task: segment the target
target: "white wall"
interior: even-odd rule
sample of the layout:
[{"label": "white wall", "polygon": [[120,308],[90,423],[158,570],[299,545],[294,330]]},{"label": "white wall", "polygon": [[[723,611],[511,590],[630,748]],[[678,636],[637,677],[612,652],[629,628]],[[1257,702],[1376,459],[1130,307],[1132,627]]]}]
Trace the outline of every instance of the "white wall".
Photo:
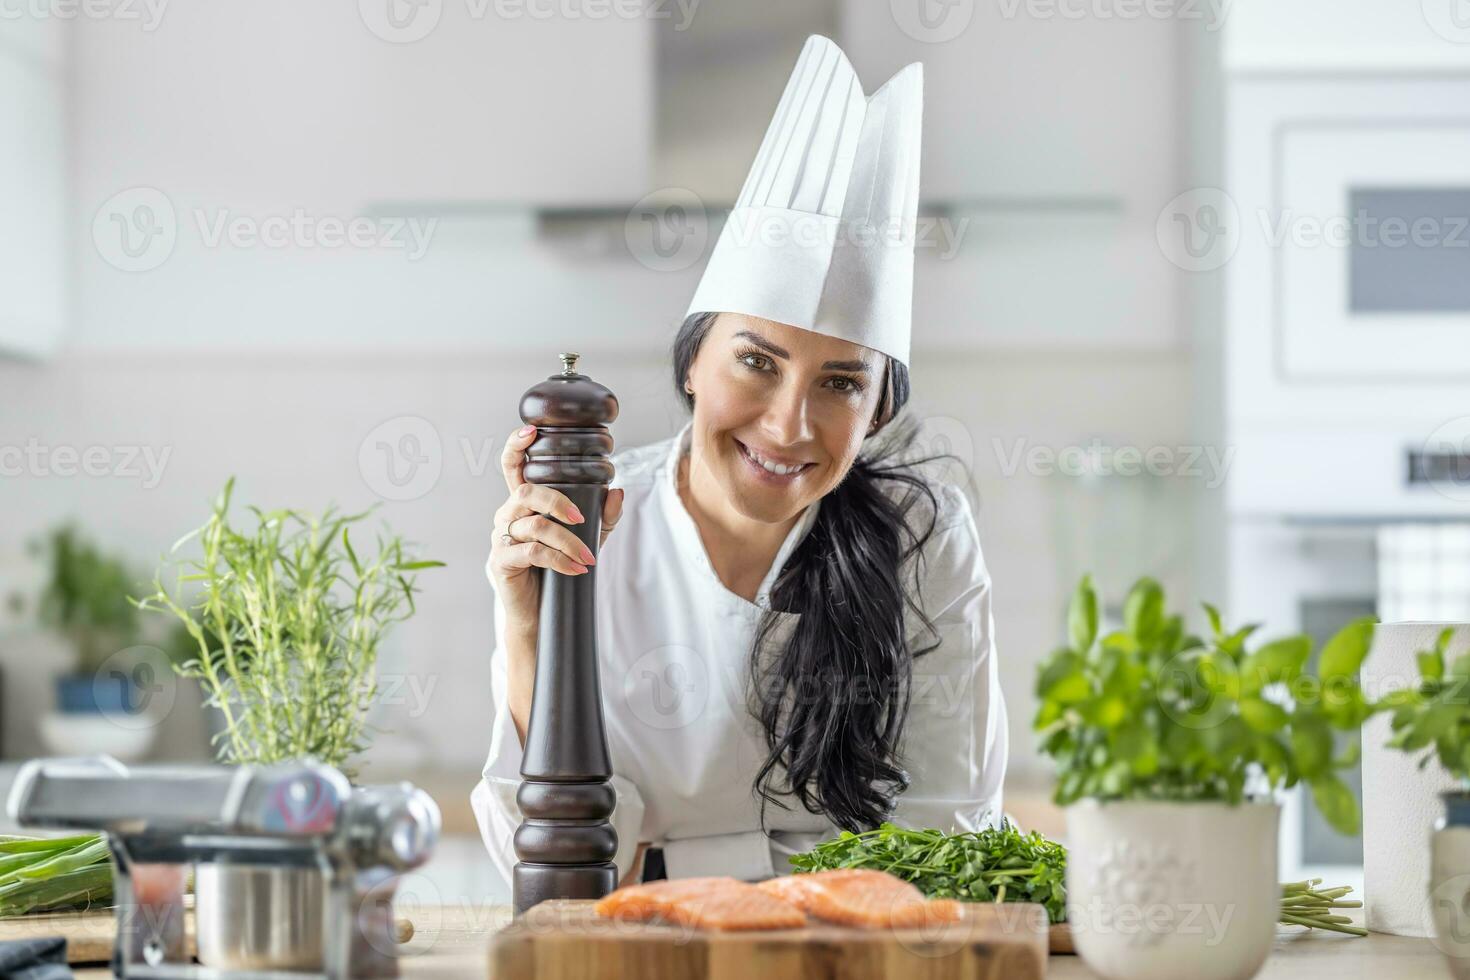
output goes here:
[{"label": "white wall", "polygon": [[1456,21],[1457,0],[1246,0],[1232,0],[1224,23],[1224,61],[1228,71],[1262,71],[1291,72],[1342,69],[1353,70],[1417,71],[1470,68],[1470,27],[1461,13]]},{"label": "white wall", "polygon": [[[384,650],[384,672],[409,672],[436,686],[428,712],[390,711],[379,754],[405,763],[477,768],[486,748],[490,614],[482,573],[490,518],[503,493],[493,462],[521,390],[555,368],[554,353],[574,345],[624,402],[615,437],[625,446],[667,436],[677,425],[664,351],[696,281],[700,265],[663,273],[634,261],[617,226],[538,237],[528,212],[512,209],[442,220],[420,259],[399,249],[207,244],[197,222],[291,216],[348,221],[406,197],[541,200],[550,204],[637,197],[649,187],[645,55],[642,34],[556,33],[555,25],[452,21],[421,43],[395,46],[368,33],[353,10],[268,1],[248,7],[177,3],[152,33],[125,22],[78,22],[73,86],[75,323],[66,353],[50,365],[0,365],[0,445],[169,451],[162,482],[36,473],[4,480],[7,520],[0,525],[0,577],[33,585],[39,573],[22,555],[25,538],[71,514],[144,565],[205,516],[207,500],[235,473],[241,500],[302,507],[359,506],[378,499],[358,460],[363,441],[381,425],[409,416],[428,420],[441,441],[442,475],[422,498],[382,504],[382,516],[451,567],[425,575],[421,613]],[[1189,585],[1172,563],[1193,546],[1188,526],[1138,529],[1117,521],[1095,536],[1066,523],[1067,500],[1124,500],[1130,514],[1161,485],[1173,500],[1190,478],[1151,485],[1118,481],[1100,498],[1074,479],[1007,470],[1006,453],[1087,445],[1095,438],[1142,449],[1191,445],[1190,372],[1176,272],[1153,242],[1155,213],[1175,188],[1172,128],[1158,117],[1183,112],[1170,94],[1153,91],[1146,106],[1108,104],[1119,120],[1147,112],[1149,159],[1133,171],[1108,157],[1123,214],[974,213],[961,253],[948,261],[921,254],[915,278],[915,403],[964,437],[980,483],[982,537],[996,585],[997,630],[1017,768],[1033,765],[1029,728],[1034,664],[1057,640],[1073,572],[1104,567],[1114,599],[1132,575],[1168,567],[1171,584]],[[116,194],[152,187],[175,213],[173,249],[154,267],[137,272],[92,225]],[[1092,101],[1064,73],[1047,67],[1045,98],[1070,105],[1069,125],[1105,143],[1108,123],[1087,117]],[[992,95],[1006,133],[966,130],[967,146],[1027,138],[1027,88]],[[1091,36],[1068,25],[1011,24],[1036,47],[1061,37],[1070,51]],[[1150,23],[1116,41],[1129,60],[1145,36],[1174,58],[1167,26]],[[1175,75],[1169,65],[1140,70],[1132,82]],[[857,66],[872,83],[889,67],[868,59]],[[1068,160],[1047,173],[1085,175],[1081,160]],[[122,214],[160,198],[134,194]],[[1014,176],[1025,153],[1005,146]],[[950,191],[964,168],[951,156]]]},{"label": "white wall", "polygon": [[[24,554],[25,539],[57,521],[75,515],[107,546],[125,551],[145,570],[185,531],[205,521],[211,497],[233,473],[239,502],[317,509],[333,502],[352,508],[379,503],[381,517],[449,568],[423,573],[420,614],[393,635],[383,654],[383,673],[408,674],[432,697],[426,711],[406,702],[384,713],[393,735],[378,742],[382,762],[473,769],[483,761],[489,733],[487,660],[493,619],[482,572],[492,515],[506,493],[495,463],[523,388],[558,367],[548,359],[465,351],[457,354],[303,354],[295,356],[77,353],[48,366],[0,365],[0,446],[106,447],[115,469],[135,446],[167,461],[156,487],[143,476],[36,475],[4,481],[7,519],[0,527],[0,579],[35,586],[41,572]],[[1180,355],[950,356],[931,351],[914,359],[915,405],[975,463],[982,540],[992,573],[1003,686],[1010,700],[1015,765],[1033,766],[1029,731],[1034,664],[1059,638],[1069,582],[1058,581],[1057,567],[1092,560],[1118,568],[1119,555],[1077,555],[1077,543],[1058,539],[1057,511],[1076,481],[1009,464],[1018,450],[1086,445],[1094,436],[1143,448],[1189,442],[1187,362]],[[662,439],[680,424],[662,355],[648,355],[590,358],[584,366],[618,393],[623,408],[614,433],[621,446]],[[363,443],[415,432],[403,418],[427,419],[440,440],[438,477],[421,497],[406,501],[382,500],[383,457],[369,450],[366,469],[358,463]],[[1144,530],[1145,546],[1179,545],[1183,527]],[[45,705],[7,703],[3,712],[34,712]],[[1128,582],[1105,581],[1115,599]]]}]

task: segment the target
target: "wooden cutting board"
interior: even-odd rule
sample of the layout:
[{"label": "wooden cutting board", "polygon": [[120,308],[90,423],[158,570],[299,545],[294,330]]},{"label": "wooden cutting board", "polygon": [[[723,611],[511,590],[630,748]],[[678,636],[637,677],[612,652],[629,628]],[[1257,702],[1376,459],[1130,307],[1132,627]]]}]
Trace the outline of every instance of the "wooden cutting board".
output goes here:
[{"label": "wooden cutting board", "polygon": [[590,901],[550,901],[531,909],[491,938],[490,973],[493,980],[799,980],[810,977],[843,980],[1041,980],[1046,974],[1048,934],[1045,912],[1039,904],[967,905],[964,920],[927,930],[859,930],[821,924],[798,930],[734,933],[709,932],[672,926],[621,922],[597,917]]},{"label": "wooden cutting board", "polygon": [[[0,941],[42,938],[60,936],[67,940],[67,962],[73,964],[109,963],[117,931],[116,918],[112,909],[81,912],[40,913],[13,918],[0,919]],[[186,911],[185,923],[187,948],[192,956],[194,952],[194,927],[192,911]]]}]

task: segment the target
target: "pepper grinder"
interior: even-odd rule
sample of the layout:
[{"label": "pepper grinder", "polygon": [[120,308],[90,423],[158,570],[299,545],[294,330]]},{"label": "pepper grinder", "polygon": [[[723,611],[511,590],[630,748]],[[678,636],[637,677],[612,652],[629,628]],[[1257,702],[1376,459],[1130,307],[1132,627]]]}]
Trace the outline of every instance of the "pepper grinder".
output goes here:
[{"label": "pepper grinder", "polygon": [[[617,835],[609,821],[615,802],[603,715],[596,643],[595,602],[596,566],[583,575],[568,575],[542,568],[536,668],[517,799],[524,818],[512,841],[519,861],[513,871],[513,902],[516,915],[546,899],[596,899],[615,888]],[[576,371],[577,353],[563,353],[563,370],[529,389],[519,402],[522,421],[537,427],[536,438],[528,448],[522,470],[525,481],[553,487],[568,496],[586,520],[567,527],[594,553],[598,552],[603,504],[615,470],[609,458],[614,444],[608,426],[618,415],[618,401],[609,389]]]}]

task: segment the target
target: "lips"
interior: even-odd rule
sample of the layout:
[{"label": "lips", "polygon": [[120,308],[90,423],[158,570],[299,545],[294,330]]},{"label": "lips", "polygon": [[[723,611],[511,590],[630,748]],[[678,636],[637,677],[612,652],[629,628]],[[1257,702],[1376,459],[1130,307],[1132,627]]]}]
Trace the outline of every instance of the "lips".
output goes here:
[{"label": "lips", "polygon": [[795,462],[787,460],[781,460],[767,456],[739,441],[735,440],[745,460],[760,474],[770,479],[785,481],[797,477],[816,464],[809,462]]}]

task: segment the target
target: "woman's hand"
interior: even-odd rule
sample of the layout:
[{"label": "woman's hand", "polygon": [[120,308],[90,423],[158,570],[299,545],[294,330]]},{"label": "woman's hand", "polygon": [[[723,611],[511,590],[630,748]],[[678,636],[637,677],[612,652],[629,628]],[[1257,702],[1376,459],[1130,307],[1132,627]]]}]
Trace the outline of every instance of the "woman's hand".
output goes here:
[{"label": "woman's hand", "polygon": [[633,861],[628,871],[617,884],[616,888],[621,888],[641,883],[646,853],[650,846],[650,842],[644,841],[638,844]]},{"label": "woman's hand", "polygon": [[[510,710],[523,740],[529,711],[539,616],[540,578],[532,570],[543,567],[569,575],[585,574],[596,558],[571,530],[551,518],[570,524],[584,523],[585,517],[565,494],[553,488],[526,482],[522,474],[525,452],[535,439],[535,426],[526,426],[510,433],[501,461],[510,498],[495,512],[494,535],[487,571],[506,613],[507,664]],[[612,488],[605,497],[599,546],[603,544],[621,516],[624,490]]]}]

